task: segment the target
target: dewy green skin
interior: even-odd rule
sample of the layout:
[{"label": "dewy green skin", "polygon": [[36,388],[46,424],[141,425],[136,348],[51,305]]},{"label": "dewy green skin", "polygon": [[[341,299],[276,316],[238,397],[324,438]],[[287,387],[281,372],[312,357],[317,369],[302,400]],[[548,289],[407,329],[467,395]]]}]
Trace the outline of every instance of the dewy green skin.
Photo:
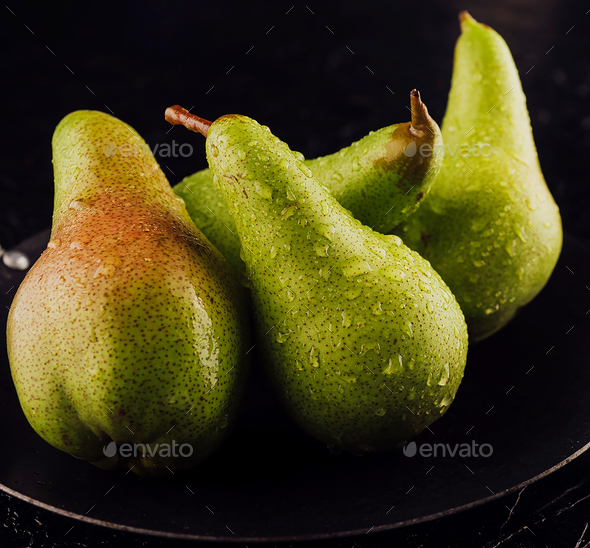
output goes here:
[{"label": "dewy green skin", "polygon": [[382,236],[359,222],[332,197],[295,153],[265,127],[245,116],[229,115],[217,119],[208,130],[206,144],[208,162],[236,225],[251,286],[259,350],[273,387],[292,418],[310,435],[334,448],[356,451],[376,451],[389,449],[419,433],[448,410],[462,379],[467,351],[467,332],[462,312],[450,291],[428,262],[404,246],[397,236]]},{"label": "dewy green skin", "polygon": [[[443,155],[440,131],[436,123],[430,116],[417,91],[413,90],[411,94],[412,122],[393,125],[371,133],[359,141],[334,154],[305,162],[319,182],[329,189],[336,199],[358,219],[378,232],[387,233],[418,208],[422,200],[428,193],[439,172]],[[240,245],[235,228],[235,224],[228,212],[222,194],[213,184],[210,169],[205,169],[186,178],[174,187],[174,191],[185,200],[188,211],[196,225],[222,253],[236,272],[245,278],[245,269],[240,256]],[[300,160],[305,160],[301,154],[295,153]]]},{"label": "dewy green skin", "polygon": [[[241,288],[223,257],[198,231],[143,140],[133,129],[110,115],[93,111],[78,111],[65,116],[52,137],[55,178],[55,203],[51,242],[18,289],[8,317],[7,343],[12,375],[24,413],[36,432],[55,447],[104,468],[130,468],[139,475],[158,476],[191,468],[210,455],[230,432],[247,375],[248,323]],[[132,444],[115,455],[115,444]]]},{"label": "dewy green skin", "polygon": [[513,318],[520,308],[530,302],[546,284],[558,259],[562,243],[562,232],[559,211],[545,183],[537,157],[524,95],[514,61],[504,40],[491,28],[475,21],[466,11],[461,16],[462,34],[457,43],[452,83],[447,110],[442,127],[445,149],[443,166],[435,186],[419,210],[395,230],[406,244],[426,258],[447,283],[459,301],[467,321],[471,340],[484,339],[502,327]]}]

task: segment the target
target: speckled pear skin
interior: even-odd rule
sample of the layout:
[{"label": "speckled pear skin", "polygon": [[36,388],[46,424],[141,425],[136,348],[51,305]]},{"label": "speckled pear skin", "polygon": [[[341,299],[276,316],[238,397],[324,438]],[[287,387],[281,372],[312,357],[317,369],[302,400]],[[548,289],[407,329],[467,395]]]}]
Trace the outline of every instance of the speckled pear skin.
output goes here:
[{"label": "speckled pear skin", "polygon": [[[498,33],[475,20],[465,12],[461,16],[462,34],[457,43],[451,91],[442,129],[446,149],[442,170],[433,189],[417,212],[395,230],[407,245],[427,258],[453,291],[466,317],[471,341],[484,339],[507,324],[522,307],[531,301],[546,284],[556,264],[562,245],[562,231],[559,211],[546,185],[538,160],[525,99],[516,67],[507,45]],[[448,150],[472,141],[491,144],[494,152],[487,157],[451,157]]]},{"label": "speckled pear skin", "polygon": [[245,116],[229,115],[217,119],[208,130],[206,145],[208,162],[235,221],[252,290],[258,350],[275,391],[293,420],[307,433],[334,448],[369,452],[389,449],[419,433],[449,409],[463,376],[467,350],[467,331],[462,313],[450,290],[426,261],[403,245],[399,237],[379,235],[353,218],[313,176],[307,165],[265,127]]},{"label": "speckled pear skin", "polygon": [[[8,319],[7,340],[12,375],[24,413],[36,432],[56,448],[105,468],[127,467],[144,476],[157,476],[191,468],[213,453],[230,431],[244,387],[248,366],[245,356],[249,344],[242,292],[224,258],[192,224],[181,199],[175,194],[142,138],[133,129],[110,115],[93,111],[78,111],[65,116],[52,137],[56,186],[54,217],[50,244],[24,279],[13,302]],[[162,444],[191,444],[193,451],[191,457],[166,456],[166,448],[152,456],[123,459],[106,457],[102,449],[113,440],[118,444],[149,444],[153,453]]]},{"label": "speckled pear skin", "polygon": [[[439,127],[431,117],[418,92],[413,90],[411,100],[414,121],[390,126],[374,132],[336,153],[308,161],[298,152],[293,153],[310,168],[319,182],[331,191],[336,200],[364,224],[381,233],[389,232],[418,208],[423,199],[428,193],[441,168],[443,156],[442,141]],[[240,257],[240,244],[233,219],[228,211],[221,192],[213,185],[211,170],[205,169],[187,177],[174,187],[174,191],[185,200],[188,212],[196,225],[224,255],[243,283],[247,284],[246,269]]]}]

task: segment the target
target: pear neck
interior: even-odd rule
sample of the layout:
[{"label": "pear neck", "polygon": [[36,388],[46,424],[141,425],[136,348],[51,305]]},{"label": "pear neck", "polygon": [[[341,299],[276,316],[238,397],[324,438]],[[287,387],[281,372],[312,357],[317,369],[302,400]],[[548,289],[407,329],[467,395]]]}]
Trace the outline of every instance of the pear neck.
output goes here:
[{"label": "pear neck", "polygon": [[454,146],[474,142],[485,142],[494,148],[503,148],[515,157],[525,161],[535,150],[526,102],[516,67],[508,46],[497,32],[465,15],[463,21],[463,32],[456,45],[454,67],[448,105],[442,126],[442,130],[445,146]]},{"label": "pear neck", "polygon": [[353,221],[349,215],[331,195],[313,176],[311,170],[281,141],[270,133],[268,129],[245,117],[231,115],[220,118],[212,125],[207,138],[207,156],[217,184],[224,196],[230,213],[235,220],[242,246],[246,253],[256,249],[256,255],[263,261],[272,256],[277,242],[297,249],[300,254],[316,253],[310,243],[319,238],[328,246],[333,245],[335,226]]},{"label": "pear neck", "polygon": [[57,127],[52,141],[55,186],[54,207],[54,226],[82,209],[91,208],[103,198],[116,195],[126,200],[132,199],[136,202],[151,202],[156,206],[167,203],[173,195],[169,184],[145,141],[130,127],[110,115],[93,111],[77,111],[67,116]]}]

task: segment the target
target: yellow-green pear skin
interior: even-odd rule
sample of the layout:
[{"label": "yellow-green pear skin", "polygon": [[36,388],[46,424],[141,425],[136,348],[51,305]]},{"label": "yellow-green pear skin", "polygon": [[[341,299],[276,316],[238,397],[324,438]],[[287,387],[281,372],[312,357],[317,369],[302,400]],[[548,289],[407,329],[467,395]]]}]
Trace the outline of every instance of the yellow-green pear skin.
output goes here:
[{"label": "yellow-green pear skin", "polygon": [[497,32],[463,12],[461,16],[462,33],[456,45],[454,69],[448,105],[442,126],[445,155],[440,175],[420,209],[394,230],[407,245],[429,260],[454,293],[466,317],[471,341],[484,339],[506,325],[523,306],[530,302],[546,284],[556,264],[562,245],[562,231],[559,211],[545,182],[538,160],[525,99],[518,73],[507,44]]},{"label": "yellow-green pear skin", "polygon": [[[341,205],[352,212],[356,219],[378,232],[388,233],[416,210],[432,187],[441,168],[443,157],[442,139],[439,127],[429,114],[417,91],[413,90],[410,96],[411,122],[393,125],[371,132],[360,140],[333,154],[307,161],[300,153],[293,152],[311,170],[318,181],[327,188]],[[210,169],[205,169],[187,177],[173,188],[185,201],[189,214],[197,226],[223,254],[243,283],[247,284],[246,268],[240,257],[240,244],[233,219],[228,212],[222,193],[214,186]]]},{"label": "yellow-green pear skin", "polygon": [[[53,136],[55,184],[54,216],[50,244],[22,282],[8,315],[7,342],[12,375],[23,411],[36,432],[56,448],[105,468],[127,467],[143,476],[158,476],[191,468],[207,457],[222,443],[235,419],[247,372],[246,352],[249,346],[243,295],[223,257],[196,228],[142,138],[129,126],[110,115],[94,111],[76,111],[63,118]],[[123,444],[145,444],[123,454]]]},{"label": "yellow-green pear skin", "polygon": [[292,419],[310,435],[336,449],[371,452],[390,449],[419,433],[449,409],[463,376],[467,350],[467,330],[462,313],[450,290],[425,259],[408,249],[397,236],[383,236],[358,222],[314,177],[311,170],[281,141],[265,127],[245,116],[229,115],[217,119],[208,129],[206,144],[208,163],[236,224],[251,288],[259,354],[274,389]]}]

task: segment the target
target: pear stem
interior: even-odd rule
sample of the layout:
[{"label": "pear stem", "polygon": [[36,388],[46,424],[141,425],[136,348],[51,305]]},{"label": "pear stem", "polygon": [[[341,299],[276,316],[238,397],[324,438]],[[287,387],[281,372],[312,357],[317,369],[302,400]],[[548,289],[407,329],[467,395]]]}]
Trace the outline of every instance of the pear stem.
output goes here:
[{"label": "pear stem", "polygon": [[467,10],[462,10],[459,14],[459,21],[461,25],[467,20],[472,18],[470,14]]},{"label": "pear stem", "polygon": [[432,133],[432,129],[434,122],[428,112],[426,105],[422,102],[419,91],[413,89],[410,95],[411,109],[411,118],[410,131],[418,136],[422,136],[427,129]]},{"label": "pear stem", "polygon": [[192,114],[186,109],[178,105],[173,105],[175,106],[168,107],[165,112],[165,118],[171,125],[181,125],[194,132],[200,133],[206,138],[208,130],[212,123],[212,122]]}]

